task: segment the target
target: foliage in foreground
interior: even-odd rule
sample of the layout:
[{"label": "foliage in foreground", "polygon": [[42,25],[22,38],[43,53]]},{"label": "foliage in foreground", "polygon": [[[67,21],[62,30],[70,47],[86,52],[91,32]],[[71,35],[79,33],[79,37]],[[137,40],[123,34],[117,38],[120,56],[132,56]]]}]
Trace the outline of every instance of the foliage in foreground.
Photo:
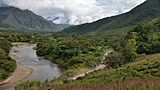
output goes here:
[{"label": "foliage in foreground", "polygon": [[25,81],[16,85],[15,88],[15,90],[36,90],[38,86],[39,88],[41,84],[41,83],[42,82],[34,80],[30,81],[28,80],[26,81]]},{"label": "foliage in foreground", "polygon": [[[147,80],[139,79],[136,79],[132,80],[128,80],[120,81],[116,81],[108,83],[99,84],[83,85],[74,85],[70,86],[66,85],[62,86],[52,86],[53,90],[159,90],[160,88],[160,80]],[[49,90],[51,87],[50,88],[46,87],[42,87],[38,89],[41,90]]]}]

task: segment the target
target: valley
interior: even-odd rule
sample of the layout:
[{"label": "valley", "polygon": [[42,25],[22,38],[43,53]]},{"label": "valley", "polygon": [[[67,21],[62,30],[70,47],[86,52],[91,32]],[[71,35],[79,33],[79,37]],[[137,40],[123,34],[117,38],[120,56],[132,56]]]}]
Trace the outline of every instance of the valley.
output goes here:
[{"label": "valley", "polygon": [[[53,7],[48,10],[50,4],[45,6],[42,3],[42,8],[38,8],[33,10],[25,10],[18,7],[10,6],[0,7],[0,90],[160,90],[160,0],[147,0],[127,12],[113,16],[100,19],[90,23],[83,23],[76,26],[76,23],[80,23],[85,19],[89,21],[92,15],[85,15],[88,19],[82,17],[83,15],[79,12],[77,17],[72,15],[74,10],[68,11],[69,8],[65,7],[59,9]],[[45,19],[48,14],[61,15],[59,16],[53,16],[52,21]],[[75,25],[59,24],[53,23],[56,22],[75,23]],[[91,12],[93,13],[99,16],[103,12],[99,12],[100,7],[97,12]],[[101,1],[95,0],[94,4]],[[122,2],[127,5],[131,3]],[[103,4],[98,4],[97,8],[102,5]],[[79,6],[74,8],[79,8],[76,12],[81,8]],[[90,11],[88,8],[87,12],[82,13],[88,13]],[[43,11],[46,13],[39,14]],[[56,14],[55,12],[60,13],[64,14]],[[38,12],[33,11],[38,9]]]}]

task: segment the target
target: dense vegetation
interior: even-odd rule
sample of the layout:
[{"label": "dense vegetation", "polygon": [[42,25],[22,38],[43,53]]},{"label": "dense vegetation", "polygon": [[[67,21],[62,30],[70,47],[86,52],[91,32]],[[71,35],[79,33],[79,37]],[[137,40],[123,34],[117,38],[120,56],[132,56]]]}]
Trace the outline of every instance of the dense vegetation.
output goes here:
[{"label": "dense vegetation", "polygon": [[159,50],[160,44],[160,19],[158,18],[146,24],[141,24],[136,27],[131,31],[129,31],[126,35],[122,35],[119,37],[112,37],[108,42],[109,45],[114,48],[115,52],[110,55],[111,56],[106,57],[106,64],[110,66],[108,67],[117,68],[119,66],[120,66],[129,62],[133,62],[135,59],[137,57],[143,54],[147,54],[145,55],[151,54],[160,53],[160,48]]},{"label": "dense vegetation", "polygon": [[[84,87],[89,88],[93,88],[88,86],[94,85],[96,86],[100,84],[104,85],[108,84],[112,81],[111,86],[115,87],[114,85],[121,85],[117,87],[125,89],[130,88],[134,85],[133,90],[136,90],[140,88],[140,86],[134,86],[139,82],[135,83],[134,83],[127,87],[125,87],[121,84],[117,84],[117,81],[121,83],[121,82],[126,81],[131,81],[140,80],[141,84],[143,83],[144,87],[142,87],[142,90],[144,90],[147,88],[158,90],[159,86],[157,87],[155,81],[160,79],[160,72],[159,74],[160,68],[160,55],[155,53],[159,53],[160,37],[160,19],[158,18],[157,18],[152,21],[148,23],[138,25],[130,31],[121,35],[119,35],[107,37],[107,44],[114,49],[114,52],[107,56],[104,63],[104,64],[108,65],[106,69],[97,71],[89,74],[84,77],[81,77],[76,80],[69,80],[66,78],[59,78],[59,79],[48,84],[46,85],[50,85],[53,88],[59,89],[62,88],[76,89],[74,87],[80,88]],[[148,79],[152,81],[153,85],[149,85],[143,81]],[[156,86],[155,88],[152,86]],[[80,45],[82,44],[81,42]],[[52,50],[54,49],[49,49]],[[58,88],[55,87],[60,87]]]},{"label": "dense vegetation", "polygon": [[101,57],[103,53],[102,52],[104,48],[105,48],[103,39],[96,37],[91,37],[83,36],[85,37],[77,36],[69,36],[67,37],[48,38],[50,39],[46,40],[46,39],[42,41],[37,44],[37,53],[39,56],[43,56],[47,57],[52,61],[60,65],[66,69],[72,68],[83,67],[94,67],[98,64],[101,63]]},{"label": "dense vegetation", "polygon": [[32,34],[19,32],[5,31],[1,30],[3,31],[0,31],[0,38],[2,38],[12,42],[30,42],[31,41],[33,37],[32,38]]},{"label": "dense vegetation", "polygon": [[[124,68],[119,68],[120,66],[130,62],[137,61],[137,59],[136,58],[141,56],[145,54],[147,55],[151,54],[160,53],[159,46],[160,48],[160,19],[158,18],[146,24],[141,24],[136,27],[131,31],[130,31],[126,34],[115,37],[115,36],[108,40],[108,44],[113,48],[114,48],[115,52],[111,53],[110,55],[106,57],[106,62],[105,62],[108,66],[110,68],[116,68],[116,70],[110,70],[112,71],[104,70],[104,71],[108,73],[103,73],[106,75],[104,76],[102,75],[103,71],[98,72],[97,75],[101,75],[97,77],[95,74],[91,75],[91,77],[87,76],[85,77],[83,81],[79,80],[80,84],[82,82],[84,83],[88,81],[89,81],[89,83],[93,82],[97,82],[99,79],[99,82],[104,82],[116,79],[123,79],[127,77],[137,77],[144,78],[148,77],[155,78],[159,78],[160,73],[159,72],[160,68],[159,57],[154,59],[153,57],[143,61],[135,63],[135,65],[127,66]],[[112,72],[113,73],[110,73],[108,72]]]},{"label": "dense vegetation", "polygon": [[11,45],[11,42],[8,41],[3,39],[0,39],[0,80],[5,79],[9,76],[9,74],[15,70],[16,66],[16,62],[9,57],[9,53]]}]

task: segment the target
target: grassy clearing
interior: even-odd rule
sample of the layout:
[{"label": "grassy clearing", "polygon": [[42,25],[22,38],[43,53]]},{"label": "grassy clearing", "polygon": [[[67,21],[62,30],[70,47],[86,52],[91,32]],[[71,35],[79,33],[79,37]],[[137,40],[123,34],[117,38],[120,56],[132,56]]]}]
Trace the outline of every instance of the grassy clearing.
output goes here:
[{"label": "grassy clearing", "polygon": [[25,45],[30,43],[27,42],[12,42],[12,45],[14,46],[21,45]]}]

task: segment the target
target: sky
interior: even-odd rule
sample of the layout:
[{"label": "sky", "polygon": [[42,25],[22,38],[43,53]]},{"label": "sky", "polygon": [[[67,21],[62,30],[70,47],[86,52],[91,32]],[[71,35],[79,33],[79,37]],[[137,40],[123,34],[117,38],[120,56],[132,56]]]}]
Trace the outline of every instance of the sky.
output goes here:
[{"label": "sky", "polygon": [[89,23],[103,18],[112,16],[127,12],[129,11],[138,5],[144,2],[146,0],[0,0],[0,7],[13,6],[24,10],[26,9],[30,10],[39,15],[40,15],[49,20],[51,20],[55,23],[62,24],[71,24],[75,25],[85,23]]}]

